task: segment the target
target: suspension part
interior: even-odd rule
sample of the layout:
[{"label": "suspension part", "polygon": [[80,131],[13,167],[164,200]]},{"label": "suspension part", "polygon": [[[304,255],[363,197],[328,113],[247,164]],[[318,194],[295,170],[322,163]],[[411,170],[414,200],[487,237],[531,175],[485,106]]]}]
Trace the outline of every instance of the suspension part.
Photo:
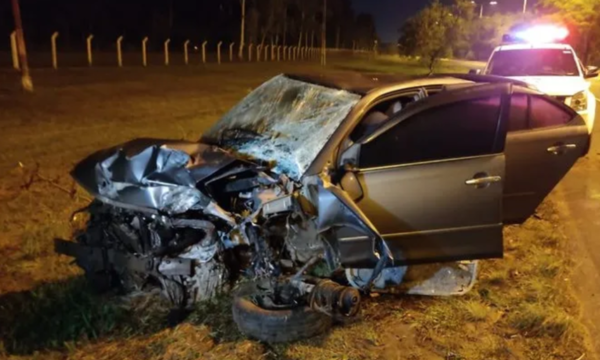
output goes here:
[{"label": "suspension part", "polygon": [[338,314],[349,317],[357,314],[359,309],[361,299],[359,291],[354,288],[341,285],[330,280],[326,279],[318,282],[311,291],[309,297],[309,303],[311,308],[331,316]]}]

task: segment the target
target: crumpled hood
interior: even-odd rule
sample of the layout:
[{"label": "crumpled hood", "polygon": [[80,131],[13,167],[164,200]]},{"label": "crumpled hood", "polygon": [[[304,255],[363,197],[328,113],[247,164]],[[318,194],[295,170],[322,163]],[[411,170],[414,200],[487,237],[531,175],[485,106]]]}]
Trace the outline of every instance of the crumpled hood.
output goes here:
[{"label": "crumpled hood", "polygon": [[217,147],[200,143],[171,140],[142,138],[93,153],[76,165],[71,174],[74,179],[91,194],[102,201],[130,207],[163,211],[170,213],[181,213],[193,208],[206,206],[210,200],[196,188],[196,184],[238,160],[233,155]]},{"label": "crumpled hood", "polygon": [[586,80],[578,76],[525,76],[523,77],[508,77],[510,78],[526,82],[535,86],[540,91],[552,96],[571,96],[577,93],[588,89],[590,85]]}]

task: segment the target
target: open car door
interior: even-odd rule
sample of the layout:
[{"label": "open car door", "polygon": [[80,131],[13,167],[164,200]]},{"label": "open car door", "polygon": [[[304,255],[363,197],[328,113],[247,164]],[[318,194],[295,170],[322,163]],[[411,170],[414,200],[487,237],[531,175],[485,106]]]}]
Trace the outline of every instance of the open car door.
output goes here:
[{"label": "open car door", "polygon": [[590,144],[590,138],[586,124],[582,117],[565,105],[543,95],[517,92],[512,95],[508,123],[508,131],[505,151],[506,157],[506,173],[504,207],[504,221],[508,223],[520,223],[532,215],[538,206],[565,175],[580,157],[586,154]]},{"label": "open car door", "polygon": [[[412,104],[391,118],[371,134],[367,134],[341,154],[338,165],[345,170],[340,184],[382,236],[390,250],[396,266],[413,264],[499,257],[503,256],[502,219],[502,201],[505,166],[504,152],[507,112],[512,85],[505,83],[475,85],[471,87],[443,92]],[[373,267],[377,259],[373,258],[372,243],[364,236],[345,236],[341,233],[338,239],[340,259],[345,266],[357,268]]]}]

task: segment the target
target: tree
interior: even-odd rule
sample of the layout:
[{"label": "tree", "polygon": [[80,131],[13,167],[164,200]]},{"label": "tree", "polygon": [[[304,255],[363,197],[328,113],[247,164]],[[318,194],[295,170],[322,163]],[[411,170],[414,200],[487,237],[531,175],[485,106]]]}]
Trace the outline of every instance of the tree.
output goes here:
[{"label": "tree", "polygon": [[404,32],[400,40],[402,47],[407,50],[410,54],[419,56],[428,66],[430,73],[432,73],[436,64],[442,57],[451,55],[452,49],[452,44],[454,44],[457,34],[454,28],[457,23],[457,18],[452,12],[450,7],[445,6],[436,0],[428,7],[424,9],[414,17],[408,20],[402,30]]},{"label": "tree", "polygon": [[475,8],[475,4],[469,0],[456,0],[451,9],[455,21],[450,31],[452,31],[451,38],[455,39],[452,45],[452,54],[455,56],[466,59],[471,51],[472,37],[476,32],[474,30]]},{"label": "tree", "polygon": [[531,18],[531,14],[495,14],[491,16],[486,16],[481,19],[476,16],[475,6],[470,0],[455,0],[454,4],[447,7],[436,1],[415,16],[406,21],[400,30],[401,36],[399,40],[401,54],[415,56],[420,56],[427,64],[432,72],[438,58],[445,56],[455,56],[461,58],[475,58],[481,60],[486,59],[494,48],[502,42],[502,36],[508,32],[510,28]]},{"label": "tree", "polygon": [[600,34],[600,28],[599,24],[600,18],[600,0],[539,0],[539,8],[554,18],[562,21],[569,26],[574,44],[583,56],[585,62],[589,61],[593,44],[598,41],[597,39]]},{"label": "tree", "polygon": [[257,9],[260,15],[260,32],[261,36],[260,45],[264,46],[265,42],[268,37],[271,37],[271,44],[275,43],[274,38],[278,37],[283,27],[283,21],[285,17],[286,7],[285,2],[281,0],[257,0]]},{"label": "tree", "polygon": [[375,41],[378,40],[376,30],[375,23],[374,19],[372,15],[367,13],[361,13],[357,17],[354,27],[355,31],[354,34],[354,38],[357,43],[357,46],[362,48],[371,49],[373,46]]},{"label": "tree", "polygon": [[528,22],[535,15],[518,13],[519,14],[497,14],[481,19],[475,19],[472,28],[472,36],[470,37],[471,49],[474,58],[478,60],[484,60],[488,58],[495,47],[501,43],[503,35],[508,33],[511,28]]}]

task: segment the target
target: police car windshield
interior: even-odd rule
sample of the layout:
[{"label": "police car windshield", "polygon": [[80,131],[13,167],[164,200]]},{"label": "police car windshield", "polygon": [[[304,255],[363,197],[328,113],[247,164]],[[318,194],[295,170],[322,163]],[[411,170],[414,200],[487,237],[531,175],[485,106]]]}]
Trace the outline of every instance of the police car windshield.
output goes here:
[{"label": "police car windshield", "polygon": [[490,62],[488,73],[493,75],[504,76],[575,76],[579,75],[574,56],[571,50],[557,49],[531,49],[526,49],[504,50],[495,52]]}]

